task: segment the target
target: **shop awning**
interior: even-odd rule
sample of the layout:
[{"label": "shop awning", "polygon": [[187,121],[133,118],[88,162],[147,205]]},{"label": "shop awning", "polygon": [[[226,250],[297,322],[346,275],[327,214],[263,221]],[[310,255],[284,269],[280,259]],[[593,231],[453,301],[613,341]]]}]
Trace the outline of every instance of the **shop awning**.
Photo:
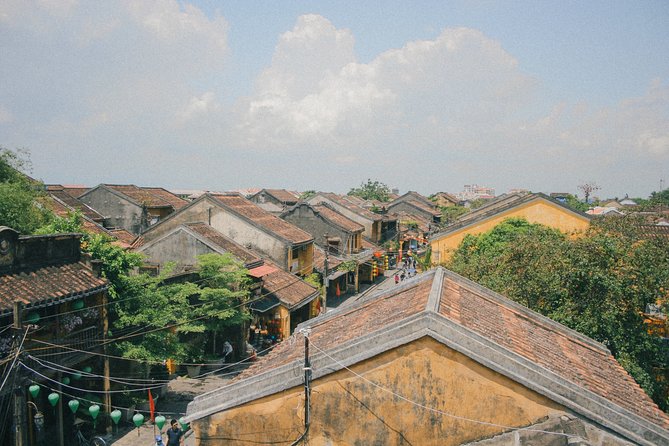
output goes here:
[{"label": "shop awning", "polygon": [[264,265],[254,268],[248,270],[250,275],[254,277],[259,278],[267,275],[273,272],[277,271],[277,268],[273,266],[267,265]]}]

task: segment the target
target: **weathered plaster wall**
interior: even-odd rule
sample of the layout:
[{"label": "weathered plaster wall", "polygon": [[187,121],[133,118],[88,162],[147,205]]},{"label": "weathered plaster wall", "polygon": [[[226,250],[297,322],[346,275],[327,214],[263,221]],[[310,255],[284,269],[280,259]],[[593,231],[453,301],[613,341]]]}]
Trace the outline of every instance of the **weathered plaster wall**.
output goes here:
[{"label": "weathered plaster wall", "polygon": [[288,245],[283,241],[270,235],[250,224],[246,221],[232,214],[217,208],[212,216],[211,222],[211,226],[239,244],[249,247],[258,251],[267,256],[282,268],[288,271]]},{"label": "weathered plaster wall", "polygon": [[480,223],[451,233],[437,240],[432,241],[432,253],[439,253],[437,257],[433,255],[434,262],[444,262],[450,259],[467,234],[476,235],[489,231],[506,219],[517,217],[526,219],[531,223],[539,223],[559,230],[570,235],[583,232],[589,227],[589,219],[569,212],[558,206],[546,201],[534,201],[502,213]]},{"label": "weathered plaster wall", "polygon": [[[561,415],[565,411],[557,404],[429,338],[425,338],[375,357],[353,367],[356,373],[434,411],[411,404],[344,370],[313,382],[312,401],[312,421],[308,444],[313,445],[457,445],[497,435],[507,429],[466,421],[471,419],[507,426],[520,427],[530,425],[550,415]],[[294,388],[197,421],[193,425],[200,445],[241,445],[249,442],[294,441],[303,430],[303,388]]]},{"label": "weathered plaster wall", "polygon": [[323,247],[327,246],[325,235],[326,233],[330,237],[336,237],[340,239],[340,248],[345,250],[348,245],[349,233],[336,226],[329,223],[323,219],[315,215],[313,209],[304,205],[295,208],[289,213],[282,216],[283,219],[300,228],[312,235],[316,244]]},{"label": "weathered plaster wall", "polygon": [[80,200],[97,211],[105,217],[105,226],[109,228],[123,228],[134,234],[139,234],[146,228],[148,223],[143,216],[143,208],[101,187],[84,194]]},{"label": "weathered plaster wall", "polygon": [[249,246],[267,256],[282,268],[287,269],[288,265],[287,261],[288,257],[287,247],[285,243],[279,239],[275,238],[255,227],[246,221],[228,212],[205,199],[192,205],[180,212],[173,215],[158,225],[153,227],[142,236],[148,242],[156,239],[168,233],[177,227],[185,223],[193,223],[197,222],[210,224],[214,228],[236,242],[244,246]]},{"label": "weathered plaster wall", "polygon": [[368,237],[373,239],[374,232],[373,231],[373,221],[367,219],[351,211],[347,208],[339,204],[321,196],[322,195],[316,195],[316,196],[307,201],[311,204],[327,203],[331,205],[333,209],[350,219],[358,223],[364,227],[364,235]]},{"label": "weathered plaster wall", "polygon": [[195,238],[184,230],[181,229],[157,241],[151,245],[143,245],[138,251],[143,253],[151,263],[164,264],[168,262],[175,262],[180,265],[196,265],[198,255],[215,252],[211,248]]}]

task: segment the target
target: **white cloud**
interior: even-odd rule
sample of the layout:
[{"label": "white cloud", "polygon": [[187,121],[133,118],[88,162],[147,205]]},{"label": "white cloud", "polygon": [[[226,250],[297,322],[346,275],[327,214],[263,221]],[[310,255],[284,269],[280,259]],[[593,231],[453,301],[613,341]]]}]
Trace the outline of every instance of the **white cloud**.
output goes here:
[{"label": "white cloud", "polygon": [[198,97],[192,97],[186,107],[176,113],[177,120],[182,123],[184,123],[205,116],[210,113],[218,111],[222,108],[220,106],[216,101],[214,92],[207,92]]},{"label": "white cloud", "polygon": [[[278,36],[271,63],[259,74],[248,97],[240,97],[224,83],[229,70],[228,25],[223,16],[208,17],[192,5],[174,0],[52,3],[46,8],[38,2],[0,1],[0,50],[5,68],[0,89],[0,136],[4,144],[31,147],[35,166],[51,173],[63,157],[72,160],[64,165],[74,177],[54,178],[57,182],[90,182],[76,176],[86,171],[99,182],[106,175],[125,175],[129,182],[160,184],[163,178],[180,178],[187,183],[192,172],[199,172],[193,182],[208,188],[222,188],[220,169],[205,169],[201,166],[227,166],[229,178],[246,182],[228,186],[261,186],[266,183],[295,188],[295,182],[282,184],[285,178],[299,179],[305,188],[345,189],[365,178],[378,178],[396,186],[427,191],[454,189],[468,182],[494,182],[500,191],[511,186],[568,190],[566,177],[622,182],[620,173],[632,167],[650,177],[669,163],[669,86],[662,79],[652,82],[646,93],[602,109],[585,102],[544,103],[542,82],[524,71],[520,62],[496,41],[477,30],[465,28],[444,29],[432,39],[408,42],[399,48],[388,49],[365,64],[356,59],[354,34],[319,15],[300,16],[292,29]],[[322,170],[330,162],[334,167],[326,183]]]},{"label": "white cloud", "polygon": [[473,120],[488,120],[517,107],[534,87],[534,81],[519,70],[515,59],[502,49],[500,45],[477,31],[463,28],[444,30],[435,40],[410,42],[402,48],[386,51],[368,64],[357,63],[353,50],[353,38],[348,30],[337,30],[325,18],[313,15],[300,17],[294,29],[280,37],[272,63],[257,80],[255,94],[239,106],[244,110],[240,134],[248,144],[260,144],[286,148],[309,147],[316,143],[334,148],[343,148],[362,141],[379,146],[397,138],[407,126],[431,126],[437,128],[450,122],[469,123]]}]

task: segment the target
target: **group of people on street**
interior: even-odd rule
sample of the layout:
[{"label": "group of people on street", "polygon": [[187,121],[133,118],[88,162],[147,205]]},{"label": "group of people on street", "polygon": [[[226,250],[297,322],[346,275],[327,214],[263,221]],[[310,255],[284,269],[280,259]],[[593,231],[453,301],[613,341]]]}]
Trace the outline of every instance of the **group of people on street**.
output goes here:
[{"label": "group of people on street", "polygon": [[183,444],[184,431],[180,428],[176,419],[172,419],[170,425],[172,426],[166,431],[167,443],[163,443],[162,435],[157,435],[155,446],[179,446]]},{"label": "group of people on street", "polygon": [[402,269],[394,275],[395,284],[398,284],[408,278],[416,276],[416,259],[412,257],[405,257],[402,262]]}]

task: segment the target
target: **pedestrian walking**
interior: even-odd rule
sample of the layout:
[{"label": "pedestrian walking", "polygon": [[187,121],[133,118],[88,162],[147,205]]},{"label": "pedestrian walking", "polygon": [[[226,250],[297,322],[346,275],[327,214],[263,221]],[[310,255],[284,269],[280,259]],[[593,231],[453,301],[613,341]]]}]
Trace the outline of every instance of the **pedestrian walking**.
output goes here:
[{"label": "pedestrian walking", "polygon": [[232,354],[233,350],[233,348],[230,342],[226,340],[224,343],[223,348],[223,363],[227,362],[227,357]]},{"label": "pedestrian walking", "polygon": [[183,444],[183,438],[184,432],[179,427],[177,419],[172,419],[170,425],[171,423],[171,428],[166,431],[167,438],[167,442],[166,446],[179,446]]},{"label": "pedestrian walking", "polygon": [[396,273],[394,276],[395,285],[396,284],[398,284],[400,280],[400,278],[398,274]]}]

